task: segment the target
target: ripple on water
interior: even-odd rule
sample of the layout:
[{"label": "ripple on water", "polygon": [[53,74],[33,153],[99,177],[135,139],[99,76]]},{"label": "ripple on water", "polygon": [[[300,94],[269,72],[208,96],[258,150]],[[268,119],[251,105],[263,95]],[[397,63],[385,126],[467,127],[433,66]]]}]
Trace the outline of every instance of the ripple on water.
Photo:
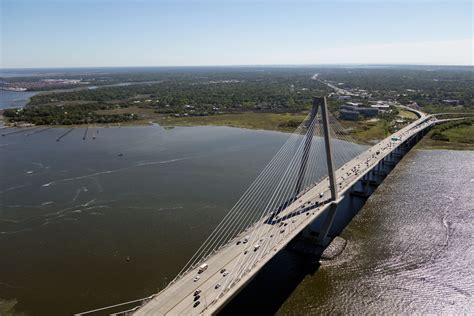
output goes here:
[{"label": "ripple on water", "polygon": [[391,314],[408,313],[469,314],[474,306],[474,247],[473,243],[474,221],[473,181],[470,177],[474,172],[474,152],[434,151],[411,151],[400,163],[369,200],[364,207],[342,234],[349,242],[345,252],[334,261],[327,262],[312,276],[305,278],[281,308],[279,314],[291,315],[318,314],[365,314],[370,313]]}]

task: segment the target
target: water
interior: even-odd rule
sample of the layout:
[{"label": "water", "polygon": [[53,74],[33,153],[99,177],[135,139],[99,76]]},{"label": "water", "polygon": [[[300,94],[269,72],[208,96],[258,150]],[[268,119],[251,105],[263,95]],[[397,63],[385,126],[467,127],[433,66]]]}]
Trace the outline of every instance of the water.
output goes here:
[{"label": "water", "polygon": [[[314,275],[306,274],[277,313],[281,315],[356,314],[472,314],[474,303],[474,199],[474,152],[436,151],[412,151],[406,156],[378,189],[341,235],[349,241],[346,251],[334,261],[323,263]],[[293,269],[302,263],[293,258],[288,269]]]},{"label": "water", "polygon": [[20,92],[4,90],[0,90],[0,109],[13,108],[21,108],[25,106],[28,102],[31,97],[38,93],[39,92],[25,91]]},{"label": "water", "polygon": [[0,138],[0,247],[2,255],[0,262],[0,298],[19,301],[15,309],[35,315],[63,315],[150,295],[178,272],[287,138],[288,134],[218,127],[206,127],[163,129],[157,126],[148,127],[116,128],[90,129],[86,141],[82,140],[84,129],[74,130],[59,142],[54,141],[65,129],[52,129],[29,136],[19,133]]},{"label": "water", "polygon": [[[54,141],[65,129],[50,129],[26,137],[24,132],[0,137],[0,298],[16,304],[13,310],[33,315],[66,315],[153,294],[177,273],[289,136],[282,133],[219,127],[201,127],[164,129],[158,126],[144,127],[89,129],[86,141],[82,140],[84,129],[75,129],[59,142]],[[320,268],[296,254],[284,250],[269,266],[267,272],[256,277],[256,283],[265,287],[266,299],[277,302],[274,311],[283,314],[314,314],[334,311],[360,313],[369,309],[375,312],[443,311],[465,311],[472,296],[472,214],[472,178],[472,153],[438,152],[417,152],[407,157],[382,186],[342,235],[349,240],[349,247],[342,257]],[[421,292],[418,302],[428,298],[417,286],[432,290],[433,307],[439,299],[453,309],[428,309],[404,308],[414,295],[404,293]],[[398,279],[406,290],[392,290]]]},{"label": "water", "polygon": [[70,88],[56,89],[44,91],[19,91],[21,92],[5,90],[0,90],[0,109],[13,108],[22,108],[28,103],[30,98],[38,94],[43,94],[60,93],[76,91],[85,90],[92,90],[109,87],[120,87],[138,84],[149,84],[158,83],[162,81],[143,81],[141,82],[124,82],[118,83],[99,86],[86,86]]}]

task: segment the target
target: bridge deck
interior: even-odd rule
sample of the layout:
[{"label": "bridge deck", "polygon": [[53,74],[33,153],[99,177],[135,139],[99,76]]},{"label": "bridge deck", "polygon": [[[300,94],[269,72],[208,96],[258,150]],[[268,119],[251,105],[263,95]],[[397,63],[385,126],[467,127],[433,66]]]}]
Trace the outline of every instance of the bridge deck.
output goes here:
[{"label": "bridge deck", "polygon": [[[328,178],[326,178],[302,195],[285,209],[277,215],[281,222],[271,224],[265,223],[269,218],[262,219],[207,259],[208,269],[199,275],[196,268],[188,272],[155,296],[152,300],[136,311],[134,315],[188,315],[211,314],[215,312],[234,296],[247,282],[251,280],[266,263],[309,224],[322,214],[329,204],[324,202],[330,195]],[[429,118],[420,112],[420,118],[414,122],[380,142],[336,170],[338,189],[340,197],[386,156],[412,136],[434,123]],[[195,302],[193,294],[197,289],[201,290],[198,306],[194,307]],[[251,262],[259,257],[253,267],[242,267],[244,262]],[[249,236],[249,242],[236,244],[237,240],[242,240],[245,236]],[[226,276],[219,272],[224,268],[230,274]],[[308,211],[301,211],[312,204],[314,208]],[[234,284],[227,281],[239,275]],[[393,136],[400,137],[401,141],[392,141]],[[192,281],[197,275],[201,276],[199,280]],[[253,250],[256,244],[260,245],[259,249]],[[221,286],[216,288],[217,283]]]}]

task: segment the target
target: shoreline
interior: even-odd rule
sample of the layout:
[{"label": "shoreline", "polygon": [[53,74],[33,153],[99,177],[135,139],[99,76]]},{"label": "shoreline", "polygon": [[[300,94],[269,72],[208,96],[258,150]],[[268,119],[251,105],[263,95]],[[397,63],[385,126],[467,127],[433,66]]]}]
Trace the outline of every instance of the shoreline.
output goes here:
[{"label": "shoreline", "polygon": [[[306,112],[290,113],[246,112],[205,116],[175,117],[157,114],[148,109],[131,109],[130,110],[137,110],[139,114],[142,118],[138,120],[115,123],[82,124],[64,125],[49,125],[15,126],[9,125],[7,119],[0,114],[0,122],[4,123],[3,128],[29,128],[33,127],[70,128],[84,128],[88,127],[103,128],[140,127],[147,126],[158,125],[165,129],[177,127],[216,126],[221,126],[254,130],[272,131],[286,133],[292,133],[297,125],[305,118]],[[351,121],[345,122],[341,125],[356,130],[350,135],[358,144],[369,145],[376,139],[383,137],[385,126],[383,121],[376,122],[372,122],[360,121],[355,122]],[[449,141],[436,140],[431,138],[432,131],[416,145],[415,149],[438,150],[436,149],[459,150],[474,150],[474,144],[467,140]],[[359,131],[357,127],[365,127]]]},{"label": "shoreline", "polygon": [[[157,125],[165,129],[171,129],[177,127],[194,127],[205,126],[224,127],[275,132],[286,133],[292,133],[295,129],[283,128],[268,128],[268,126],[254,126],[247,124],[238,124],[234,122],[231,124],[225,124],[225,122],[190,122],[190,120],[179,122],[180,119],[173,118],[167,122],[165,118],[155,120],[140,120],[132,122],[119,123],[99,124],[64,125],[44,125],[22,126],[12,126],[6,125],[0,126],[1,129],[17,128],[19,129],[44,128],[112,128],[143,127]],[[442,150],[465,151],[474,151],[474,144],[448,141],[435,140],[430,138],[431,133],[428,133],[413,149],[424,150]],[[367,139],[365,140],[359,140],[361,145],[371,145],[372,139]],[[0,121],[5,122],[2,118],[0,114]],[[275,114],[273,113],[264,113],[266,114]],[[228,114],[231,115],[239,115],[237,114]]]}]

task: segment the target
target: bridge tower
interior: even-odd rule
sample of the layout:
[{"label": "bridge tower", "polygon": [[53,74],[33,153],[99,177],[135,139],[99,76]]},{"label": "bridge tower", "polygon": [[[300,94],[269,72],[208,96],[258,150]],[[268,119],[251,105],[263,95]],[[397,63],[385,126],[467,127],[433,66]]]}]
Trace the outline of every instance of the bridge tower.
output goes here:
[{"label": "bridge tower", "polygon": [[326,239],[328,233],[335,217],[337,207],[338,199],[337,185],[335,177],[332,150],[330,138],[328,113],[326,96],[323,98],[314,98],[320,100],[322,117],[324,140],[325,145],[327,166],[329,182],[329,186],[331,194],[330,201],[331,199],[331,204],[328,211],[327,216],[319,234],[318,239],[318,243],[324,243]]},{"label": "bridge tower", "polygon": [[330,201],[331,205],[329,208],[327,216],[319,235],[318,240],[319,244],[324,242],[330,229],[336,213],[338,198],[337,185],[334,172],[334,164],[333,159],[329,125],[329,121],[326,97],[313,97],[313,104],[310,117],[306,124],[307,130],[305,136],[305,142],[304,147],[293,198],[285,203],[284,206],[287,206],[288,204],[296,199],[301,190],[303,181],[305,174],[313,137],[316,126],[318,122],[315,122],[320,107],[323,129],[323,133],[326,155],[327,166],[329,182],[329,186],[331,194]]}]

